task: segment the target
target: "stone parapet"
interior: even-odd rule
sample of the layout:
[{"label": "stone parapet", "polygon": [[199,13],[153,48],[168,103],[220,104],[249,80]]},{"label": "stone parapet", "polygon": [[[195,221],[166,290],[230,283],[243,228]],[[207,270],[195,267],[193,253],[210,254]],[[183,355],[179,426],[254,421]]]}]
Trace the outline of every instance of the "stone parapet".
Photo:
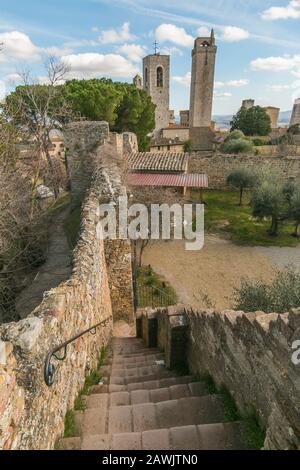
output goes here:
[{"label": "stone parapet", "polygon": [[249,168],[259,172],[266,168],[270,168],[277,173],[282,180],[286,181],[291,178],[300,184],[300,157],[280,157],[260,155],[261,156],[217,154],[213,156],[204,152],[196,152],[191,155],[189,162],[189,173],[206,173],[209,178],[209,189],[228,189],[226,182],[227,176],[233,171],[243,167]]},{"label": "stone parapet", "polygon": [[225,386],[233,397],[241,414],[256,413],[261,424],[266,430],[265,449],[270,450],[300,449],[300,365],[295,365],[292,360],[293,352],[293,343],[300,340],[300,309],[284,314],[247,313],[234,311],[193,311],[190,307],[179,306],[167,309],[139,311],[138,317],[143,320],[143,336],[147,343],[148,328],[144,323],[157,321],[157,345],[166,355],[166,367],[177,368],[187,365],[195,376],[209,373],[218,387]]}]

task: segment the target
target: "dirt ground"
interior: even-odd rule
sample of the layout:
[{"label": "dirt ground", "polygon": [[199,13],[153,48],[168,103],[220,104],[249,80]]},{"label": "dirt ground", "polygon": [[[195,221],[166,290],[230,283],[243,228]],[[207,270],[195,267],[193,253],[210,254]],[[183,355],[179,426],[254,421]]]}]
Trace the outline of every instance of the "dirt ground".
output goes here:
[{"label": "dirt ground", "polygon": [[113,329],[113,336],[116,337],[134,337],[136,334],[136,330],[134,325],[130,325],[124,321],[119,321],[115,323]]},{"label": "dirt ground", "polygon": [[[154,270],[168,281],[176,291],[180,302],[199,308],[206,308],[225,309],[234,307],[233,294],[234,288],[239,287],[242,277],[253,279],[271,280],[278,268],[265,251],[261,252],[255,248],[238,246],[227,240],[212,235],[206,237],[204,249],[200,251],[186,251],[184,241],[155,242],[147,246],[143,255],[143,264],[152,266]],[[276,255],[273,251],[272,256]]]}]

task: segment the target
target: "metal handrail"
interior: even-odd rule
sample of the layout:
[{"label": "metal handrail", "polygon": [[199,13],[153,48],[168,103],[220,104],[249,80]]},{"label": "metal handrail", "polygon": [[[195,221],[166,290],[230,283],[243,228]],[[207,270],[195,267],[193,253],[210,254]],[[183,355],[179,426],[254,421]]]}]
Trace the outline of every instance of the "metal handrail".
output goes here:
[{"label": "metal handrail", "polygon": [[[45,360],[44,369],[44,379],[47,386],[50,387],[54,384],[56,368],[51,362],[53,358],[61,362],[65,361],[67,357],[67,349],[70,344],[74,342],[81,337],[88,333],[95,335],[98,327],[106,325],[110,320],[111,322],[111,317],[110,317],[80,333],[69,340],[62,343],[50,351],[47,355]],[[61,350],[65,350],[62,356],[58,356],[57,353]]]},{"label": "metal handrail", "polygon": [[157,287],[145,284],[137,284],[137,293],[139,288],[145,288],[150,290],[152,294],[151,296],[152,300],[152,307],[155,307],[154,303],[153,293],[159,293],[161,301],[163,298],[168,306],[173,305],[174,301],[173,303],[172,297],[161,289]]}]

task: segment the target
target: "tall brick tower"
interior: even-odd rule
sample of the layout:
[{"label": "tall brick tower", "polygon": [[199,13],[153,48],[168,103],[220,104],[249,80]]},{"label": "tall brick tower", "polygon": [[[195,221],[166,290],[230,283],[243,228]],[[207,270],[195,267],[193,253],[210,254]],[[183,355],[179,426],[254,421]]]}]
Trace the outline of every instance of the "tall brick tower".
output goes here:
[{"label": "tall brick tower", "polygon": [[156,106],[155,119],[155,131],[157,132],[161,129],[169,126],[169,110],[170,94],[169,90],[170,84],[170,55],[160,55],[155,48],[155,54],[149,55],[143,59],[143,86],[148,95],[151,97],[152,101]]},{"label": "tall brick tower", "polygon": [[195,40],[195,44],[192,53],[192,68],[191,87],[190,110],[190,137],[194,150],[207,150],[212,148],[212,143],[214,135],[211,129],[213,96],[214,86],[215,63],[217,50],[213,29],[210,37],[200,37]]}]

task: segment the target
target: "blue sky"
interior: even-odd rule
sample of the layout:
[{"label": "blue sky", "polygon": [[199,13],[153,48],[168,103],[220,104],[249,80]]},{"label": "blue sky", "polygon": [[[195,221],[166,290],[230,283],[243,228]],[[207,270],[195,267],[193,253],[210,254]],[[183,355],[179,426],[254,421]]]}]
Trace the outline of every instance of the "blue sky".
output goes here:
[{"label": "blue sky", "polygon": [[171,53],[171,107],[177,110],[189,108],[189,77],[193,39],[199,35],[205,35],[213,26],[216,32],[218,48],[214,105],[214,113],[225,114],[236,112],[243,98],[255,98],[257,104],[278,106],[283,110],[291,109],[294,98],[300,97],[300,0],[164,0],[70,0],[55,0],[41,2],[37,0],[0,0],[1,11],[0,22],[0,42],[5,43],[0,56],[0,95],[15,86],[17,78],[16,73],[27,67],[43,83],[45,73],[43,65],[46,54],[51,53],[64,58],[71,66],[70,76],[80,78],[108,76],[114,79],[130,81],[135,72],[141,70],[141,57],[153,52],[153,42],[157,38],[162,53]]}]

